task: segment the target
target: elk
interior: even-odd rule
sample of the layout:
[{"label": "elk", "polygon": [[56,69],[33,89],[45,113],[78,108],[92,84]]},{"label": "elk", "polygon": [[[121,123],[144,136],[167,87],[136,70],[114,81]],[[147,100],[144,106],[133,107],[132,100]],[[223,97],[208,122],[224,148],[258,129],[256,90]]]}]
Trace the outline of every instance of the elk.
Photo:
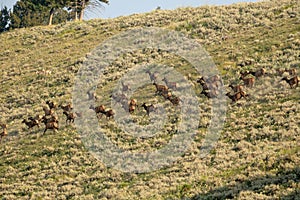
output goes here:
[{"label": "elk", "polygon": [[245,98],[249,95],[246,95],[246,93],[242,91],[240,91],[233,94],[230,94],[230,92],[226,93],[226,97],[227,96],[233,101],[231,102],[235,102],[239,100],[243,97]]},{"label": "elk", "polygon": [[129,113],[133,113],[135,110],[137,106],[138,108],[137,101],[136,99],[131,99],[128,103],[128,107],[129,105],[128,109]]},{"label": "elk", "polygon": [[7,128],[7,124],[1,124],[0,126],[1,126],[3,130],[0,134],[0,142],[2,142],[2,138],[8,135]]},{"label": "elk", "polygon": [[294,88],[298,87],[299,82],[299,78],[296,76],[295,76],[291,78],[290,79],[286,77],[282,78],[281,81],[283,81],[283,80],[287,82],[290,86],[291,89]]},{"label": "elk", "polygon": [[43,133],[45,134],[45,132],[49,129],[51,129],[55,131],[55,133],[58,129],[59,128],[58,124],[58,120],[56,119],[54,118],[56,117],[46,118],[46,116],[44,116],[42,120],[42,121],[45,125],[45,129]]},{"label": "elk", "polygon": [[23,119],[21,123],[24,123],[28,128],[29,129],[34,128],[32,127],[36,126],[40,127],[40,124],[35,120],[31,120],[30,118],[28,122],[26,119]]},{"label": "elk", "polygon": [[134,113],[134,112],[136,108],[137,107],[133,105],[129,105],[129,106],[128,110],[130,114]]},{"label": "elk", "polygon": [[115,113],[114,112],[112,109],[110,109],[106,111],[105,112],[106,119],[109,119],[114,116]]},{"label": "elk", "polygon": [[45,129],[43,133],[44,133],[49,129],[51,129],[55,131],[55,133],[58,129],[58,123],[56,122],[49,122],[45,123]]},{"label": "elk", "polygon": [[170,96],[172,97],[168,97],[168,100],[175,106],[179,105],[179,104],[181,100],[180,98],[175,96]]},{"label": "elk", "polygon": [[76,119],[76,114],[72,112],[63,111],[63,113],[66,117],[66,123],[67,125],[69,121],[69,123],[74,123],[75,117]]},{"label": "elk", "polygon": [[66,105],[64,105],[60,104],[58,107],[62,108],[64,111],[69,112],[73,109],[72,104],[70,103]]},{"label": "elk", "polygon": [[148,116],[149,116],[150,112],[155,111],[156,108],[155,107],[153,104],[148,105],[145,103],[144,102],[141,106],[144,108]]},{"label": "elk", "polygon": [[104,115],[105,113],[105,106],[104,105],[100,105],[96,107],[93,107],[92,104],[89,108],[95,111],[95,112],[98,118],[99,116],[98,117],[99,113],[101,117],[103,113]]},{"label": "elk", "polygon": [[164,85],[160,85],[154,82],[153,84],[156,88],[156,93],[159,93],[160,94],[164,92],[168,92],[168,87]]},{"label": "elk", "polygon": [[136,99],[132,99],[127,103],[130,105],[137,106],[137,100]]}]

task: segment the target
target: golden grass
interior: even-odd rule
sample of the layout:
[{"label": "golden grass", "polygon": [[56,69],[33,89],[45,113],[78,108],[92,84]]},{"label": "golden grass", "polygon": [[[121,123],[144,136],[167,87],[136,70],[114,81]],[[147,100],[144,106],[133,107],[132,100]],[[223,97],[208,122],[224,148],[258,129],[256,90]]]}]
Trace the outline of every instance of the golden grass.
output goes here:
[{"label": "golden grass", "polygon": [[[294,0],[283,0],[246,4],[239,4],[218,7],[210,6],[195,8],[183,8],[172,11],[159,10],[148,13],[107,20],[93,20],[77,23],[69,23],[48,27],[36,27],[11,31],[1,34],[0,69],[1,82],[0,93],[1,122],[7,122],[9,133],[0,146],[0,197],[7,199],[186,199],[293,199],[299,196],[300,159],[299,151],[300,135],[299,88],[291,90],[285,82],[280,82],[281,77],[276,74],[276,68],[295,67],[299,74],[300,66],[299,2]],[[140,174],[124,173],[107,167],[92,156],[82,143],[80,137],[73,126],[67,126],[62,111],[58,111],[61,127],[58,133],[48,132],[42,136],[43,127],[28,131],[25,125],[21,123],[22,119],[42,112],[42,107],[48,99],[64,104],[72,100],[71,94],[75,76],[82,63],[93,49],[104,40],[116,34],[134,27],[147,26],[161,27],[181,31],[198,40],[212,56],[222,76],[225,85],[232,83],[239,83],[239,71],[265,67],[269,73],[267,77],[258,80],[254,88],[246,90],[250,97],[235,104],[228,103],[227,119],[220,138],[215,148],[203,159],[199,157],[200,149],[211,115],[209,101],[200,94],[201,89],[195,82],[198,76],[187,62],[173,55],[140,51],[118,58],[112,65],[103,82],[99,83],[97,94],[100,98],[97,103],[110,106],[109,93],[116,82],[115,77],[119,77],[134,66],[133,61],[144,62],[150,59],[175,68],[179,73],[192,75],[192,84],[200,102],[201,117],[197,134],[191,148],[173,165],[153,172]],[[154,87],[149,85],[133,95],[139,101],[162,102],[171,114],[168,122],[161,133],[151,139],[137,139],[117,130],[114,122],[103,119],[99,121],[112,141],[125,149],[136,151],[147,151],[161,148],[172,138],[176,124],[176,114],[171,105],[154,95]],[[132,115],[141,124],[149,123],[142,110]],[[52,72],[42,74],[48,69]]]}]

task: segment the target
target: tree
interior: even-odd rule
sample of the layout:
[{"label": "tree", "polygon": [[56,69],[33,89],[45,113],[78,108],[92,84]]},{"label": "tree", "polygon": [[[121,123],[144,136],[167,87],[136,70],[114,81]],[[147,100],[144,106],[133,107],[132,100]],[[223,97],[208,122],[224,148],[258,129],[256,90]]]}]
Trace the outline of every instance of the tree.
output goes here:
[{"label": "tree", "polygon": [[51,24],[53,23],[53,16],[57,16],[56,17],[55,23],[59,23],[63,22],[67,20],[67,11],[63,9],[68,6],[68,2],[71,0],[19,0],[14,6],[11,15],[11,28],[31,27],[31,26]]},{"label": "tree", "polygon": [[68,11],[63,12],[64,8],[68,8],[70,4],[71,0],[36,0],[40,5],[47,9],[49,14],[48,25],[52,25],[53,19],[53,15],[54,17],[55,12],[64,14]]},{"label": "tree", "polygon": [[5,31],[8,30],[9,23],[10,17],[10,11],[8,10],[6,6],[0,11],[0,33]]},{"label": "tree", "polygon": [[75,2],[75,7],[72,8],[75,9],[75,20],[77,20],[78,16],[78,11],[79,13],[79,21],[82,21],[84,16],[84,12],[89,6],[92,7],[102,7],[102,3],[109,4],[109,0],[73,0],[73,5]]},{"label": "tree", "polygon": [[[47,25],[45,24],[51,25],[54,23],[60,23],[69,20],[77,20],[78,18],[82,21],[85,9],[89,6],[96,7],[102,6],[102,2],[108,4],[110,0],[18,0],[14,6],[13,11],[9,14],[11,19],[7,20],[10,22],[10,28],[18,28],[35,26],[40,25]],[[68,10],[70,14],[74,14],[74,18],[70,18],[68,15]]]},{"label": "tree", "polygon": [[15,28],[30,27],[40,25],[46,25],[48,20],[48,8],[39,3],[39,0],[20,0],[16,2],[17,3],[13,6],[13,10],[11,14],[11,22],[10,26],[11,28]]}]

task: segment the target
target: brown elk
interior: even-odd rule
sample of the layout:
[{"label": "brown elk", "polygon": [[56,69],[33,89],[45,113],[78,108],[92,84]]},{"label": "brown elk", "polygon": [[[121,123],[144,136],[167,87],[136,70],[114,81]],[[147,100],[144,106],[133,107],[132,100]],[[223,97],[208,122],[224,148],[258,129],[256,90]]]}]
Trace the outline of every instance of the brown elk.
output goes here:
[{"label": "brown elk", "polygon": [[241,91],[235,93],[234,94],[230,94],[230,92],[226,93],[226,97],[227,96],[233,101],[231,102],[235,102],[239,100],[243,97],[246,98],[248,96],[245,92]]},{"label": "brown elk", "polygon": [[2,142],[2,138],[8,135],[7,128],[7,124],[1,124],[0,126],[1,126],[3,130],[2,131],[0,134],[0,142]]},{"label": "brown elk", "polygon": [[59,127],[58,124],[58,120],[54,117],[48,118],[47,119],[45,115],[42,120],[42,121],[45,125],[45,129],[43,133],[44,133],[49,129],[51,129],[55,131],[55,132],[57,131]]},{"label": "brown elk", "polygon": [[105,115],[107,119],[109,119],[113,117],[115,113],[114,112],[112,109],[108,109],[110,110],[105,111]]},{"label": "brown elk", "polygon": [[148,105],[145,103],[144,102],[141,106],[144,108],[148,116],[149,116],[150,112],[156,111],[154,110],[156,109],[155,106],[152,104]]},{"label": "brown elk", "polygon": [[290,88],[294,88],[298,87],[299,82],[299,78],[296,76],[295,76],[291,78],[290,79],[286,77],[282,78],[281,81],[283,81],[283,80],[287,82],[290,86]]},{"label": "brown elk", "polygon": [[137,100],[135,99],[131,99],[128,103],[128,109],[129,113],[133,113],[138,105],[137,104]]},{"label": "brown elk", "polygon": [[35,120],[29,120],[29,121],[25,119],[23,119],[21,123],[24,123],[28,128],[29,129],[34,128],[32,127],[36,126],[40,127],[40,124]]},{"label": "brown elk", "polygon": [[96,107],[93,107],[92,104],[89,108],[95,111],[95,112],[98,118],[99,117],[99,113],[101,118],[102,114],[105,114],[105,106],[104,105],[100,105]]},{"label": "brown elk", "polygon": [[64,105],[60,104],[58,107],[62,108],[64,111],[69,112],[73,109],[72,104],[70,103],[66,105]]},{"label": "brown elk", "polygon": [[28,117],[28,121],[29,120],[28,122],[25,118],[22,122],[23,123],[28,127],[28,129],[34,128],[32,127],[36,126],[40,127],[40,123],[42,119],[42,116],[41,115],[37,115],[34,117]]},{"label": "brown elk", "polygon": [[66,117],[66,123],[67,125],[69,121],[69,123],[74,123],[75,117],[76,119],[76,114],[72,112],[63,111],[63,113]]},{"label": "brown elk", "polygon": [[154,82],[153,84],[156,88],[156,93],[162,94],[160,93],[167,92],[168,91],[168,87],[164,85],[160,85]]},{"label": "brown elk", "polygon": [[179,97],[175,96],[171,95],[173,96],[168,97],[167,99],[175,106],[180,105],[178,104],[182,101],[181,100]]}]

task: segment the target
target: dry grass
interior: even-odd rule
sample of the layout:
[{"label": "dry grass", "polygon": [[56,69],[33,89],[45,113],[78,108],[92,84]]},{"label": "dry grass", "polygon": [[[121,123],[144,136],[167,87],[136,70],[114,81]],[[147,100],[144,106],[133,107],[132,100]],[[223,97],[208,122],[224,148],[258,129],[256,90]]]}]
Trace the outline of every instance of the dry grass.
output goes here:
[{"label": "dry grass", "polygon": [[[0,147],[0,197],[6,199],[191,199],[297,199],[300,193],[300,154],[299,147],[300,139],[299,88],[291,90],[286,83],[280,81],[281,76],[276,75],[276,68],[293,67],[300,71],[300,45],[299,2],[295,0],[283,0],[215,7],[183,8],[172,11],[157,10],[146,14],[135,15],[108,20],[95,20],[79,23],[70,23],[54,26],[15,30],[0,35],[3,46],[0,52],[0,73],[1,79],[0,96],[1,122],[8,123],[8,135],[3,141]],[[232,83],[239,83],[239,71],[251,69],[266,68],[269,74],[257,81],[254,88],[245,90],[250,94],[249,100],[242,100],[235,104],[228,103],[226,123],[216,147],[203,159],[199,158],[200,149],[211,114],[208,100],[198,93],[202,90],[195,82],[197,74],[186,61],[165,52],[154,52],[140,51],[121,57],[114,62],[107,72],[97,91],[99,98],[98,102],[110,106],[109,94],[113,86],[121,76],[134,66],[134,62],[145,63],[153,60],[173,67],[179,72],[185,75],[191,74],[195,91],[200,102],[201,118],[198,132],[189,151],[170,167],[143,174],[124,173],[107,167],[92,156],[84,147],[74,127],[66,125],[62,111],[58,112],[61,123],[59,133],[48,132],[42,136],[43,127],[29,131],[21,121],[25,117],[43,113],[42,107],[48,99],[65,104],[71,101],[71,93],[75,75],[86,56],[97,44],[113,35],[131,28],[157,26],[184,32],[199,41],[211,55],[221,73],[225,85]],[[167,144],[175,131],[177,114],[172,106],[154,94],[154,88],[150,85],[140,89],[133,96],[140,102],[161,102],[170,113],[170,118],[162,131],[151,139],[137,139],[118,130],[113,120],[108,121],[102,118],[99,122],[114,143],[125,149],[135,151],[146,151],[158,149]],[[150,123],[142,110],[138,110],[132,117],[140,124]]]}]

